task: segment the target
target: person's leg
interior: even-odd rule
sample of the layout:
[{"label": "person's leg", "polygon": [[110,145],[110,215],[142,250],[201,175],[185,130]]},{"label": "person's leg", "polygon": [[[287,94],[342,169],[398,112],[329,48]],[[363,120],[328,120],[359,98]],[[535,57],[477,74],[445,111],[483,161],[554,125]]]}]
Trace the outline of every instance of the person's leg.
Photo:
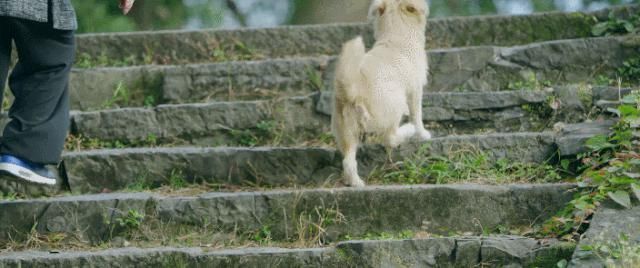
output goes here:
[{"label": "person's leg", "polygon": [[3,134],[3,142],[0,148],[0,154],[9,155],[37,164],[57,164],[60,159],[69,126],[69,103],[68,80],[74,58],[75,46],[74,31],[65,31],[53,29],[51,23],[41,23],[18,19],[11,19],[10,23],[18,53],[18,61],[9,78],[9,86],[15,98],[14,102],[9,111],[10,122],[5,128]]}]

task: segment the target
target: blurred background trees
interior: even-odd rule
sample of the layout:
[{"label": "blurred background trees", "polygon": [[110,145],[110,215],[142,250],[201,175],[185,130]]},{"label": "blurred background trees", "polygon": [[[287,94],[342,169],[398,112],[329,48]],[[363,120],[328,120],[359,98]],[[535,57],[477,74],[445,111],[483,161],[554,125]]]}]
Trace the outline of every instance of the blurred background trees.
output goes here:
[{"label": "blurred background trees", "polygon": [[[117,7],[117,0],[72,0],[76,9],[80,25],[78,32],[105,32],[173,29],[229,28],[246,27],[265,27],[281,25],[365,21],[367,9],[371,0],[137,0],[129,16],[122,16]],[[431,18],[439,17],[502,14],[525,14],[555,10],[568,11],[593,10],[621,4],[639,3],[640,0],[429,0],[431,7]]]}]

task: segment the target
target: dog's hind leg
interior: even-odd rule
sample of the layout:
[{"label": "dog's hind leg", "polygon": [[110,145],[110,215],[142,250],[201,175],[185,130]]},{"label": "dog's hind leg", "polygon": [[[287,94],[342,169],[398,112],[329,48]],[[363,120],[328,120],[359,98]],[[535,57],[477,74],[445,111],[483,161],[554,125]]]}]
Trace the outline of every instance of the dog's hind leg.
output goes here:
[{"label": "dog's hind leg", "polygon": [[422,87],[418,87],[418,88],[414,90],[409,92],[408,96],[409,112],[409,118],[410,122],[415,126],[415,135],[422,140],[426,140],[431,139],[432,136],[431,133],[424,128],[423,118],[422,111],[422,105],[423,91]]},{"label": "dog's hind leg", "polygon": [[345,184],[350,186],[357,187],[361,187],[365,186],[364,181],[359,177],[358,173],[356,156],[358,145],[357,139],[353,140],[344,140],[345,149],[343,152],[344,156],[342,164],[343,164],[343,172],[344,180]]},{"label": "dog's hind leg", "polygon": [[345,184],[349,186],[360,187],[364,186],[366,184],[360,178],[358,174],[356,155],[360,139],[360,125],[356,117],[358,113],[354,113],[355,109],[349,105],[344,105],[340,102],[336,102],[334,113],[332,116],[332,130],[334,134],[338,148],[343,155],[343,179]]}]

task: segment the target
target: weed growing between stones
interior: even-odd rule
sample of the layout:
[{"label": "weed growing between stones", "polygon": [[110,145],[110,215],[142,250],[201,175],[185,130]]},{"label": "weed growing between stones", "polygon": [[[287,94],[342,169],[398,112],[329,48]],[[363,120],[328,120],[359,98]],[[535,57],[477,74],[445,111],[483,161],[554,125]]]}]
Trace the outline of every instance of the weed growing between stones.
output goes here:
[{"label": "weed growing between stones", "polygon": [[576,160],[578,167],[577,173],[582,174],[577,178],[581,188],[574,199],[568,206],[545,224],[542,231],[544,235],[561,237],[566,240],[577,240],[582,232],[586,229],[589,219],[602,202],[609,199],[626,208],[630,208],[632,204],[631,199],[632,194],[640,200],[640,92],[636,91],[621,100],[622,104],[616,109],[609,110],[615,113],[620,117],[619,122],[613,127],[610,135],[599,135],[588,140],[586,144],[590,151],[579,156]]},{"label": "weed growing between stones", "polygon": [[125,148],[148,147],[157,147],[161,142],[166,146],[171,146],[171,141],[160,140],[155,134],[149,134],[144,140],[124,141],[119,140],[107,141],[94,138],[90,138],[79,134],[75,135],[71,134],[67,136],[65,144],[65,151],[76,151],[100,149],[121,149]]},{"label": "weed growing between stones", "polygon": [[0,200],[7,201],[12,201],[17,200],[22,198],[19,193],[13,192],[6,193],[4,192],[0,192]]},{"label": "weed growing between stones", "polygon": [[77,58],[74,67],[79,68],[85,68],[108,67],[122,67],[145,64],[153,64],[153,55],[147,55],[146,53],[141,56],[142,60],[138,59],[136,56],[132,55],[119,59],[115,59],[109,58],[105,52],[99,55],[94,57],[86,53],[81,53]]},{"label": "weed growing between stones", "polygon": [[117,215],[113,221],[107,221],[106,224],[111,227],[110,234],[110,238],[114,237],[114,234],[123,234],[127,237],[132,237],[134,232],[138,231],[141,227],[145,218],[145,214],[136,210],[130,209],[125,213],[119,212],[120,215]]},{"label": "weed growing between stones", "polygon": [[594,18],[598,23],[593,26],[592,31],[593,36],[605,36],[627,34],[631,34],[638,33],[640,29],[640,15],[636,14],[627,19],[622,19],[617,17],[612,10],[606,20],[600,21],[596,18]]},{"label": "weed growing between stones", "polygon": [[623,62],[623,66],[617,69],[618,76],[624,81],[628,81],[629,84],[634,85],[640,85],[640,57],[636,57]]},{"label": "weed growing between stones", "polygon": [[264,58],[252,48],[248,46],[242,42],[238,40],[233,40],[233,42],[228,44],[215,43],[211,52],[210,53],[211,60],[215,62],[228,61],[233,61],[254,60]]},{"label": "weed growing between stones", "polygon": [[624,61],[622,66],[616,69],[614,75],[615,79],[610,76],[604,75],[599,75],[594,78],[592,82],[596,85],[603,86],[635,87],[640,86],[640,57],[636,57],[634,58],[630,58]]},{"label": "weed growing between stones", "polygon": [[160,182],[156,181],[152,181],[146,173],[139,174],[135,181],[125,187],[125,192],[137,192],[154,190],[161,193],[169,193],[182,190],[188,188],[192,188],[191,191],[198,192],[203,192],[206,190],[211,190],[211,187],[205,187],[209,185],[203,183],[197,184],[185,176],[182,170],[177,169],[173,169],[165,179]]},{"label": "weed growing between stones", "polygon": [[335,207],[315,207],[313,212],[308,212],[302,211],[297,218],[296,226],[297,240],[293,243],[302,246],[309,245],[314,246],[323,246],[328,244],[327,238],[327,228],[333,225],[341,224],[346,222],[345,216]]},{"label": "weed growing between stones", "polygon": [[125,86],[124,86],[122,80],[117,86],[113,93],[112,97],[104,102],[102,106],[103,109],[115,108],[124,107],[130,106],[131,96],[131,91]]},{"label": "weed growing between stones", "polygon": [[322,79],[322,74],[321,72],[310,67],[307,70],[308,81],[309,83],[311,88],[316,91],[322,91],[324,87]]},{"label": "weed growing between stones", "polygon": [[243,146],[253,147],[259,145],[280,145],[284,135],[284,126],[282,122],[277,122],[273,120],[268,121],[262,121],[257,124],[255,129],[249,130],[250,129],[240,130],[231,130],[230,132],[235,142],[240,145]]},{"label": "weed growing between stones", "polygon": [[494,184],[517,183],[538,183],[557,182],[562,179],[563,171],[549,164],[538,164],[522,163],[501,159],[494,161],[485,153],[474,148],[457,151],[446,157],[434,156],[427,156],[428,145],[423,145],[418,152],[398,163],[376,169],[369,175],[369,181],[378,182],[384,184],[439,184],[468,182]]},{"label": "weed growing between stones", "polygon": [[182,171],[173,169],[175,170],[172,170],[168,179],[168,183],[171,188],[175,190],[176,189],[181,189],[187,187],[189,184],[186,179],[182,172]]},{"label": "weed growing between stones", "polygon": [[260,245],[267,245],[272,242],[272,239],[271,230],[269,226],[263,226],[255,232],[256,233],[249,237],[253,241],[259,244]]},{"label": "weed growing between stones", "polygon": [[525,79],[513,82],[509,82],[507,89],[510,90],[542,90],[551,86],[551,81],[547,80],[541,80],[538,78],[536,73],[532,72],[531,71]]},{"label": "weed growing between stones", "polygon": [[629,268],[636,267],[640,262],[640,245],[632,245],[627,236],[621,236],[618,240],[604,243],[602,242],[591,245],[584,245],[581,249],[586,251],[590,251],[605,262],[606,267],[617,268]]},{"label": "weed growing between stones", "polygon": [[558,110],[561,104],[555,95],[551,95],[547,97],[546,101],[542,103],[526,104],[521,106],[522,110],[526,112],[533,117],[531,121],[534,122],[540,122],[535,131],[542,131],[548,127],[551,123],[555,122]]},{"label": "weed growing between stones", "polygon": [[419,235],[410,230],[405,230],[398,233],[381,232],[377,233],[369,232],[361,236],[357,236],[345,235],[341,240],[345,241],[356,240],[396,240],[411,239],[415,238]]}]

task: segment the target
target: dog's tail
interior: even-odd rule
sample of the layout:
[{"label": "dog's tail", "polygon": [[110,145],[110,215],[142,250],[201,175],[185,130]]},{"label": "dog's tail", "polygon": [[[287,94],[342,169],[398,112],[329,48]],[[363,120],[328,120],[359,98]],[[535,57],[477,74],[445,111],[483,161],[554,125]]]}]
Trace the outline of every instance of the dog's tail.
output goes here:
[{"label": "dog's tail", "polygon": [[364,43],[361,36],[358,37],[349,41],[344,44],[337,64],[335,82],[336,86],[335,89],[337,94],[341,95],[342,98],[346,100],[353,101],[358,94],[356,85],[361,78],[360,67],[366,52]]}]

